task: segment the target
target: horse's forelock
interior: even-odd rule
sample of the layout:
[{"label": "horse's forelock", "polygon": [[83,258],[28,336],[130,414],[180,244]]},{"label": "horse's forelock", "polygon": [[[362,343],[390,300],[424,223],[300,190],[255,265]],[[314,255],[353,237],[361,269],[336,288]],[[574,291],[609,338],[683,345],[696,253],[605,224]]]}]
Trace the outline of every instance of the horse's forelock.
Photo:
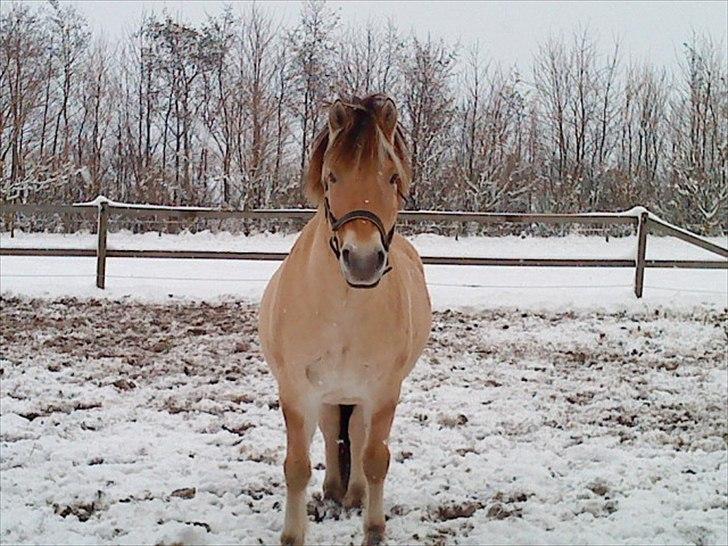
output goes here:
[{"label": "horse's forelock", "polygon": [[396,123],[392,136],[385,135],[378,118],[382,104],[390,98],[383,94],[374,94],[364,98],[352,97],[347,100],[342,100],[343,104],[351,109],[350,113],[351,119],[347,127],[336,134],[332,142],[328,144],[327,157],[332,160],[346,160],[350,158],[358,163],[362,158],[378,160],[384,157],[389,157],[394,163],[400,178],[407,186],[411,177],[411,171],[409,153],[400,122]]},{"label": "horse's forelock", "polygon": [[329,136],[329,129],[325,128],[317,137],[313,146],[306,185],[306,194],[312,202],[317,203],[323,196],[323,188],[320,177],[327,175],[322,169],[324,161],[353,161],[358,163],[363,159],[377,161],[387,157],[394,163],[399,179],[399,190],[402,195],[407,194],[411,178],[411,166],[409,153],[401,125],[398,121],[391,136],[385,135],[379,123],[378,116],[384,101],[389,100],[385,94],[375,94],[363,98],[351,97],[340,102],[349,109],[350,119],[344,128]]}]

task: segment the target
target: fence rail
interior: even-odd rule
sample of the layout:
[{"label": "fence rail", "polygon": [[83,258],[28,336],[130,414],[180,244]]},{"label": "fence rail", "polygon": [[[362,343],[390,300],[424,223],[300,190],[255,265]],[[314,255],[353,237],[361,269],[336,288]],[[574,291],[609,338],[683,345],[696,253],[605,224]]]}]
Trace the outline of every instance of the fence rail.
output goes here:
[{"label": "fence rail", "polygon": [[[728,260],[646,260],[647,234],[650,229],[675,237],[727,259],[728,250],[686,230],[670,225],[640,206],[621,213],[549,214],[531,214],[422,211],[404,211],[399,214],[400,220],[420,222],[474,222],[482,224],[503,223],[526,223],[632,225],[636,227],[638,242],[635,259],[598,259],[502,258],[437,256],[422,256],[424,264],[450,265],[538,267],[635,267],[634,291],[638,298],[642,297],[646,268],[728,269]],[[13,256],[48,256],[97,257],[97,286],[103,289],[105,284],[106,259],[111,258],[227,259],[280,261],[286,258],[287,252],[243,252],[188,250],[183,251],[119,249],[107,249],[108,220],[111,215],[128,216],[159,216],[164,217],[269,220],[311,219],[316,211],[311,209],[288,209],[228,210],[200,207],[171,207],[117,203],[100,197],[91,202],[68,205],[40,204],[3,204],[1,215],[45,213],[64,214],[70,213],[98,217],[97,244],[95,249],[21,248],[0,248],[0,255]]]}]

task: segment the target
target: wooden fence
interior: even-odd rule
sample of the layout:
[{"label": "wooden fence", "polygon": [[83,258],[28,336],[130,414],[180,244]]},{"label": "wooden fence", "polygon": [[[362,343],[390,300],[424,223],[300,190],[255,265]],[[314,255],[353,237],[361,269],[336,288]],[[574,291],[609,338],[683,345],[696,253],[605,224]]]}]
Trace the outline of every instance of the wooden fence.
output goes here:
[{"label": "wooden fence", "polygon": [[[483,213],[465,212],[405,211],[400,213],[399,218],[406,221],[500,223],[529,223],[622,225],[627,224],[635,227],[638,235],[635,259],[598,259],[502,258],[435,256],[422,256],[422,263],[448,265],[555,267],[635,267],[634,293],[640,299],[644,286],[644,270],[651,268],[728,269],[728,249],[706,240],[695,234],[671,225],[640,206],[622,213],[544,214]],[[97,216],[97,249],[19,248],[0,248],[0,255],[13,256],[76,256],[97,257],[96,285],[103,290],[105,285],[106,258],[238,259],[243,260],[283,260],[288,253],[274,252],[244,252],[185,250],[157,250],[109,249],[107,245],[108,222],[110,214],[131,217],[149,216],[183,218],[308,220],[316,211],[309,209],[248,210],[227,210],[198,207],[170,207],[116,203],[100,197],[91,202],[68,205],[38,204],[3,204],[1,214],[6,215],[43,213],[50,214],[76,214]],[[679,239],[725,258],[725,260],[646,260],[647,234],[650,229]]]}]

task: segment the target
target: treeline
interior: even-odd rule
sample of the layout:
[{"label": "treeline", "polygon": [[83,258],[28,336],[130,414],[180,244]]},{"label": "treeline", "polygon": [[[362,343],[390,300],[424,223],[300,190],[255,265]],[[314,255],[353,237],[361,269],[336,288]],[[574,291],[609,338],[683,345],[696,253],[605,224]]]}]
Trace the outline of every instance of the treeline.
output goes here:
[{"label": "treeline", "polygon": [[325,103],[338,95],[386,92],[396,99],[413,156],[414,174],[410,208],[566,212],[624,209],[641,203],[676,223],[709,233],[728,231],[728,78],[723,45],[696,35],[687,37],[676,70],[625,62],[618,46],[603,51],[587,31],[544,43],[534,54],[530,74],[504,67],[476,50],[466,50],[445,42],[402,34],[393,24],[370,24],[362,28],[346,28],[324,2],[305,2],[296,26],[283,29],[263,6],[253,6],[240,15],[230,7],[198,24],[177,21],[167,15],[147,14],[131,34],[115,44],[91,32],[87,21],[70,4],[13,4],[4,8],[0,22],[0,143],[3,202],[67,202],[91,199],[101,193],[119,201],[254,208],[303,205],[300,182],[310,144],[325,122]]}]

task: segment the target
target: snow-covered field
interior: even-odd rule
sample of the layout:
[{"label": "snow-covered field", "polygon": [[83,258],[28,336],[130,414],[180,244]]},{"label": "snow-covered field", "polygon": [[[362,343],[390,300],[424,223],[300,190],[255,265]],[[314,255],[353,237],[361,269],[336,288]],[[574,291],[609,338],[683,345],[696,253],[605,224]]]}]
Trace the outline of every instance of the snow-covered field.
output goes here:
[{"label": "snow-covered field", "polygon": [[[389,542],[397,544],[728,544],[728,273],[724,271],[647,271],[645,298],[638,302],[632,293],[633,270],[493,268],[431,266],[426,271],[437,313],[429,347],[405,385],[390,444],[393,458],[385,492]],[[94,259],[1,257],[0,268],[2,287],[0,380],[0,544],[276,544],[282,523],[284,431],[273,379],[262,360],[255,331],[257,300],[276,263],[110,259],[106,292],[94,289]],[[632,257],[635,240],[568,237],[557,239],[446,239],[423,235],[414,240],[422,253],[497,256]],[[358,544],[362,539],[360,517],[321,501],[323,446],[319,435],[314,440],[310,538],[311,544]],[[209,235],[163,241],[165,248],[285,249],[291,238],[223,238]],[[648,247],[655,258],[707,257],[678,242],[652,237]],[[12,240],[2,235],[1,245],[58,246],[71,238],[25,235]],[[118,247],[150,248],[136,236],[115,234],[109,241]]]},{"label": "snow-covered field", "polygon": [[[428,282],[435,308],[477,306],[560,310],[601,308],[610,310],[643,309],[645,305],[689,308],[695,305],[728,306],[728,270],[680,270],[648,269],[646,273],[644,299],[638,302],[633,295],[634,268],[541,268],[426,266]],[[148,301],[166,300],[170,296],[198,300],[228,296],[257,300],[278,263],[226,260],[108,259],[107,264],[107,290],[95,289],[95,258],[0,257],[0,280],[3,292],[44,297],[66,296],[144,299]],[[549,238],[487,237],[462,237],[457,239],[423,233],[411,239],[422,255],[502,257],[604,258],[633,259],[636,251],[635,237],[612,238],[607,242],[603,237],[575,235]],[[148,249],[259,251],[288,251],[296,236],[261,234],[248,237],[226,233],[185,233],[177,235],[137,234],[114,232],[109,235],[109,248]],[[6,233],[0,233],[0,247],[95,248],[96,240],[93,234],[17,234],[13,239]],[[647,248],[647,259],[721,259],[715,255],[673,238],[649,236]],[[719,245],[728,246],[728,237],[712,239]]]},{"label": "snow-covered field", "polygon": [[[483,311],[477,312],[438,311],[429,348],[406,385],[390,442],[393,459],[386,490],[389,538],[392,544],[612,544],[725,544],[727,538],[726,313],[713,311],[632,313]],[[266,544],[276,542],[282,520],[284,436],[273,380],[262,361],[255,332],[256,305],[239,302],[155,304],[128,302],[7,298],[3,300],[0,535],[3,543],[80,544]],[[358,543],[361,539],[359,516],[313,500],[310,542],[324,544]],[[322,442],[318,436],[313,449],[316,468],[311,489],[315,496],[322,485]]]}]

